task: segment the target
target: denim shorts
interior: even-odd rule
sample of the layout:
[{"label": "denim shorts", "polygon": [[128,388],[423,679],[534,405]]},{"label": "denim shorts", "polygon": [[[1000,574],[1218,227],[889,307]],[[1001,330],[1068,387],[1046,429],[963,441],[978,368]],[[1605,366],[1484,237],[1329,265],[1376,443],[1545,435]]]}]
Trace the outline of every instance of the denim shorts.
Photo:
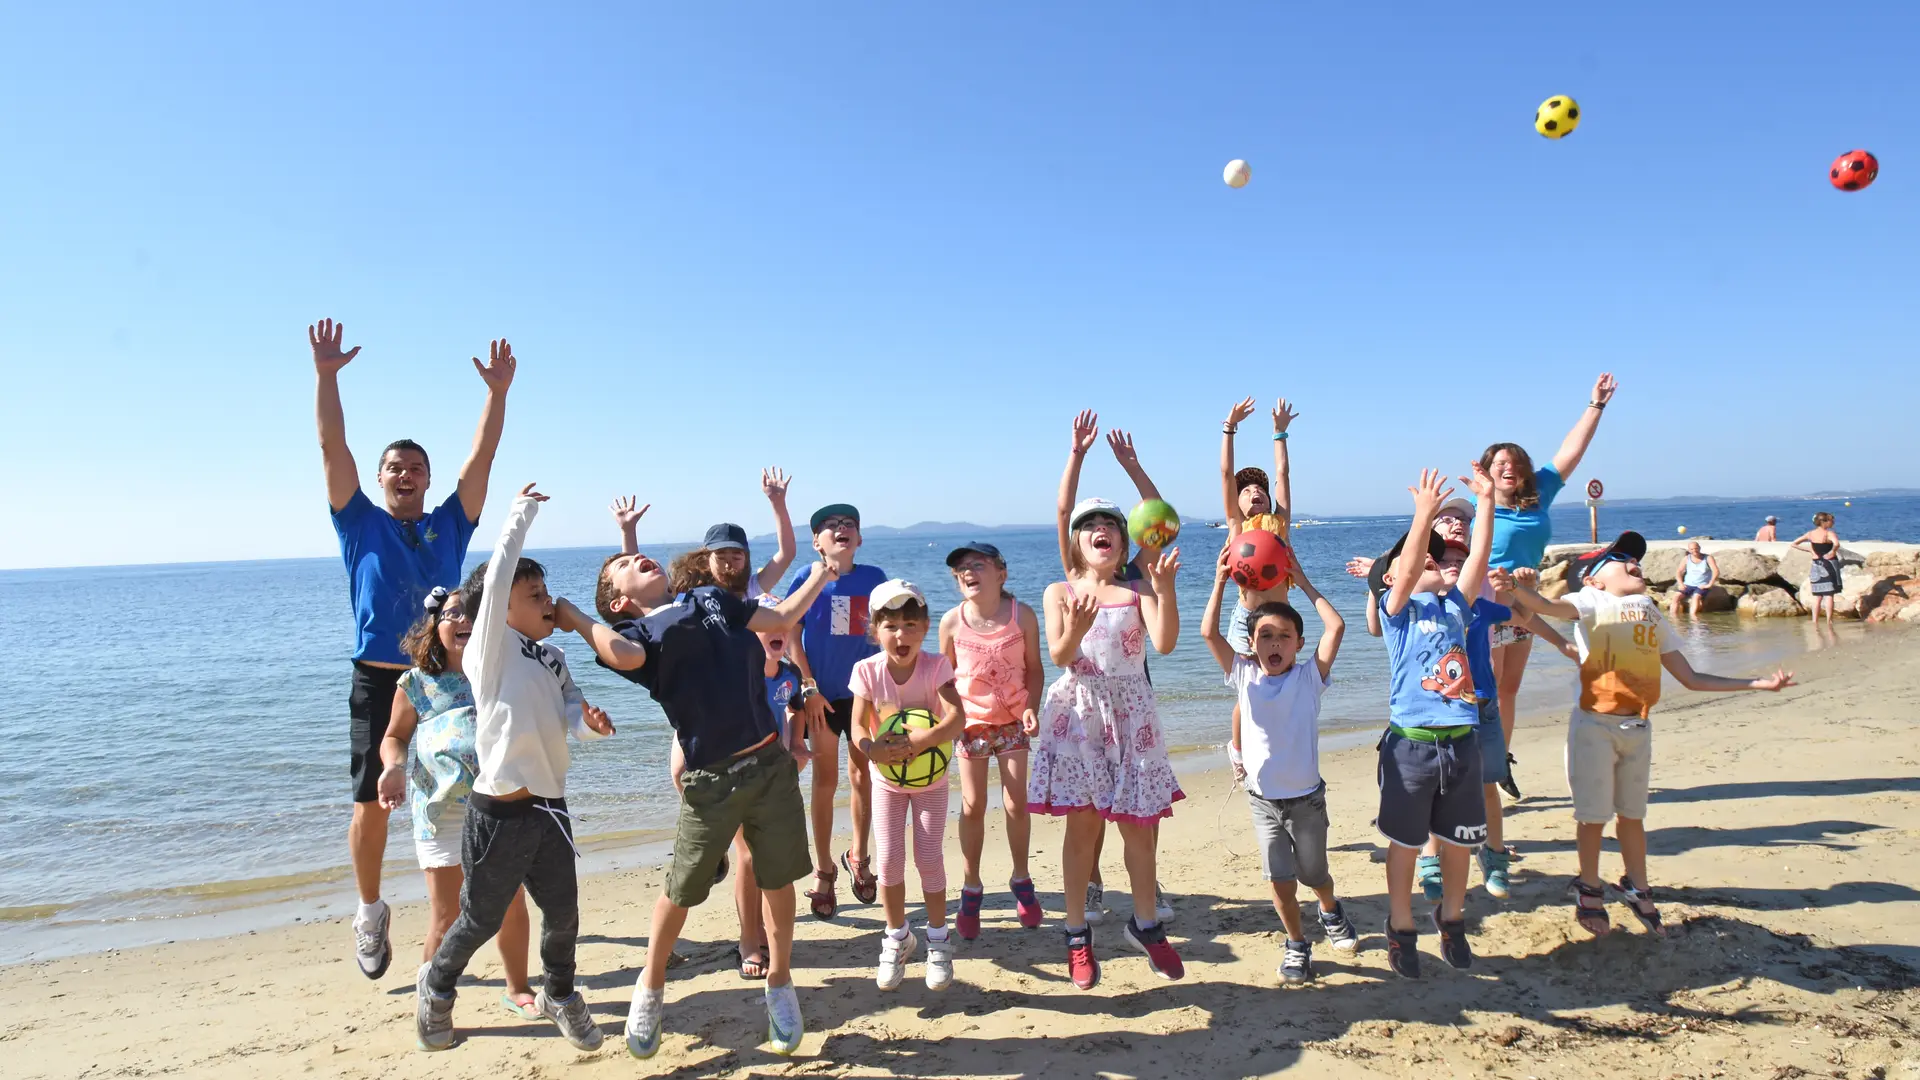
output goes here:
[{"label": "denim shorts", "polygon": [[1250,634],[1252,611],[1237,601],[1233,606],[1226,635],[1226,639],[1230,647],[1236,654],[1245,656],[1252,655],[1253,650]]},{"label": "denim shorts", "polygon": [[1248,795],[1256,837],[1261,847],[1263,873],[1271,883],[1297,882],[1310,888],[1326,888],[1332,884],[1328,861],[1327,843],[1329,825],[1324,781],[1315,791],[1295,798],[1270,800],[1250,791]]}]

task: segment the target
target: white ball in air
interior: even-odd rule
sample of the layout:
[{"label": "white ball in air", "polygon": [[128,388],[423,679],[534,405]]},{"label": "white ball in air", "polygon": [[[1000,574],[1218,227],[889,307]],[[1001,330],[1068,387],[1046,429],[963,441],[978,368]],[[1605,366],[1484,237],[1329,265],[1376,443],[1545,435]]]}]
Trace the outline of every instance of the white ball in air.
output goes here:
[{"label": "white ball in air", "polygon": [[1250,178],[1250,168],[1247,161],[1236,159],[1227,164],[1223,171],[1224,182],[1229,186],[1235,188],[1245,187]]}]

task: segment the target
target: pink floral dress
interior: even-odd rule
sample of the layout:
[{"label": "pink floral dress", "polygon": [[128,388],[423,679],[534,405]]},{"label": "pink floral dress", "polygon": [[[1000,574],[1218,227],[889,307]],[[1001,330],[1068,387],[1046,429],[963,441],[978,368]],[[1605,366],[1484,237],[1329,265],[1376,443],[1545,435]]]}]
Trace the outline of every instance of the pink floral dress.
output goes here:
[{"label": "pink floral dress", "polygon": [[1059,815],[1091,808],[1107,820],[1146,824],[1171,815],[1171,803],[1184,798],[1168,757],[1153,690],[1145,669],[1147,639],[1136,587],[1130,603],[1102,606],[1079,646],[1075,662],[1048,689],[1040,716],[1040,731],[1034,747],[1029,792],[1029,811]]}]

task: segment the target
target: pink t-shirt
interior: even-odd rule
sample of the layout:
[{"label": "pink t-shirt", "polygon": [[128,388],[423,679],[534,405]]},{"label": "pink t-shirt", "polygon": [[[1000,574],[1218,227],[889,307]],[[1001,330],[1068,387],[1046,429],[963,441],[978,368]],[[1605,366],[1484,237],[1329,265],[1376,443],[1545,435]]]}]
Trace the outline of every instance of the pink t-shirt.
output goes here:
[{"label": "pink t-shirt", "polygon": [[[940,716],[939,688],[955,679],[953,667],[943,654],[921,651],[918,656],[913,674],[905,684],[896,683],[888,669],[886,655],[878,654],[856,662],[848,682],[853,695],[865,698],[872,704],[877,720],[882,720],[903,709],[920,708]],[[881,773],[879,763],[869,763],[869,771],[875,782],[895,791],[905,790],[889,782]],[[932,790],[946,786],[947,778],[944,774],[935,784],[914,791]]]}]

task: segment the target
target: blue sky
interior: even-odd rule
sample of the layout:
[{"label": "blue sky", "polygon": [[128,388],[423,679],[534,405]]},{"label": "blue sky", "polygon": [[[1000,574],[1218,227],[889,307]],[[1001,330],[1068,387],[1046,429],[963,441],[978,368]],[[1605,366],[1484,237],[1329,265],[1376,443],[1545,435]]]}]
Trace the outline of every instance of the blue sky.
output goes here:
[{"label": "blue sky", "polygon": [[[847,498],[874,520],[1047,521],[1075,409],[1134,430],[1146,465],[1184,512],[1217,513],[1217,424],[1233,399],[1293,397],[1296,500],[1304,513],[1397,512],[1419,466],[1459,468],[1488,441],[1512,438],[1547,458],[1605,368],[1623,383],[1586,467],[1617,495],[1768,493],[1912,483],[1913,423],[1877,402],[1911,380],[1916,314],[1913,123],[1920,13],[1886,4],[1821,11],[1751,4],[1693,17],[1516,6],[1483,16],[1328,5],[713,4],[534,7],[473,5],[13,7],[3,20],[10,60],[0,71],[0,366],[0,458],[25,501],[0,539],[0,566],[291,556],[333,552],[314,432],[306,323],[332,315],[366,351],[342,375],[350,436],[366,473],[380,444],[405,434],[428,444],[448,494],[483,396],[467,358],[504,333],[521,356],[494,492],[536,479],[551,496],[540,546],[608,541],[607,500],[630,491],[653,503],[643,539],[687,539],[718,518],[768,528],[756,470],[775,462],[796,473],[795,512]],[[1858,145],[1880,155],[1879,185],[1848,196],[1826,185],[1828,161]],[[1580,99],[1584,124],[1557,144],[1532,133],[1534,106],[1560,92]],[[1083,489],[1123,495],[1121,475],[1102,452]],[[1230,191],[1219,172],[1235,156],[1253,163],[1252,185]],[[1269,454],[1257,421],[1241,439],[1246,461]]]}]

